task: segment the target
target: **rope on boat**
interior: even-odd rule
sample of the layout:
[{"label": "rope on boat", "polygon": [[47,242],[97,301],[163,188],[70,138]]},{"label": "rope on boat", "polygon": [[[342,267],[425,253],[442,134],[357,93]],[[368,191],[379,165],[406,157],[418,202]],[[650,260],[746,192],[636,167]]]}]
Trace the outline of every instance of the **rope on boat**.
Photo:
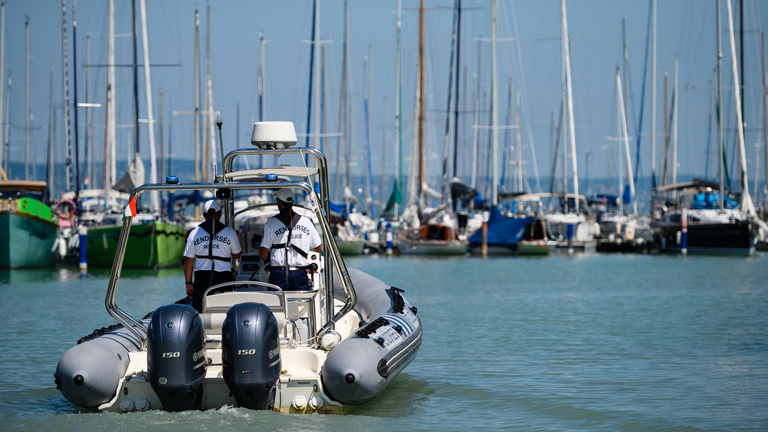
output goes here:
[{"label": "rope on boat", "polygon": [[[80,338],[76,343],[79,344],[95,339],[106,334],[108,334],[118,330],[125,327],[123,324],[117,323],[112,325],[100,328],[95,330],[90,334]],[[145,320],[151,317],[152,312],[150,312],[141,320]]]}]

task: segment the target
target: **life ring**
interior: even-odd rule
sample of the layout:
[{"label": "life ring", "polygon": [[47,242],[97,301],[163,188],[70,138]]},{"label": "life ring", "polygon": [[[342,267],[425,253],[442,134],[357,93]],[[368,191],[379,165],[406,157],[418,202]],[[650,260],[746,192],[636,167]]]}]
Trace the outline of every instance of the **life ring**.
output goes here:
[{"label": "life ring", "polygon": [[74,216],[76,208],[75,203],[71,200],[60,200],[56,205],[56,213],[60,219],[70,219]]}]

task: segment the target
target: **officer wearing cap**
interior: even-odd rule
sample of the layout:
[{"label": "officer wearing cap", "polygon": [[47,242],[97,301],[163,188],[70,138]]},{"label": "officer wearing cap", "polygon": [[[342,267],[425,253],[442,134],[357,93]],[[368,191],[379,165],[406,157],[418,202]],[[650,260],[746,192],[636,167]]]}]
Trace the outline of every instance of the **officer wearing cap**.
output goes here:
[{"label": "officer wearing cap", "polygon": [[276,285],[285,290],[310,290],[307,272],[307,257],[310,250],[321,251],[321,239],[312,221],[308,218],[291,211],[294,200],[293,192],[288,188],[282,188],[277,194],[276,201],[279,213],[268,220],[265,225],[263,238],[259,251],[259,256],[265,263],[269,258],[271,265],[269,283]]},{"label": "officer wearing cap", "polygon": [[190,232],[185,246],[184,255],[185,259],[184,270],[186,281],[186,294],[193,299],[193,306],[198,312],[202,312],[202,300],[205,290],[209,287],[217,284],[234,280],[232,273],[231,258],[237,259],[241,256],[242,250],[236,231],[220,222],[222,212],[219,203],[215,200],[208,200],[204,206],[204,222]]}]

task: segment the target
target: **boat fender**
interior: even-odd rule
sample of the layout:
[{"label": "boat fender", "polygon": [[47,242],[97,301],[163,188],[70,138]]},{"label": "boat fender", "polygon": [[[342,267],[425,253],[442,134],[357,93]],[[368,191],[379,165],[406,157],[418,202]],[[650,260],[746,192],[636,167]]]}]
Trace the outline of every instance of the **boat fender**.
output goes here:
[{"label": "boat fender", "polygon": [[340,334],[334,330],[330,330],[323,334],[320,340],[320,345],[324,350],[329,351],[336,347],[340,342],[342,338]]},{"label": "boat fender", "polygon": [[223,378],[238,406],[253,409],[271,409],[274,405],[276,386],[281,370],[280,342],[277,320],[269,307],[260,303],[239,303],[229,309],[222,327],[222,354]]},{"label": "boat fender", "polygon": [[150,385],[157,395],[166,411],[179,411],[200,408],[201,402],[202,384],[205,374],[204,331],[201,319],[193,307],[180,304],[164,305],[154,311],[148,328],[147,351],[147,365]]},{"label": "boat fender", "polygon": [[60,200],[56,205],[56,213],[60,219],[70,219],[74,216],[76,209],[76,204],[71,200]]}]

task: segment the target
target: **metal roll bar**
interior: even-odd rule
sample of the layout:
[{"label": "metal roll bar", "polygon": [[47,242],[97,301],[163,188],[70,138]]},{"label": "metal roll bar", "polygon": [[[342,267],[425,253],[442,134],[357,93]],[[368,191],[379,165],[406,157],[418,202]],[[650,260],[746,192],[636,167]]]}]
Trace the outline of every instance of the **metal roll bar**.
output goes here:
[{"label": "metal roll bar", "polygon": [[[330,197],[326,157],[318,150],[313,148],[291,148],[274,150],[254,149],[238,149],[227,154],[224,159],[224,168],[223,183],[157,184],[144,185],[137,188],[130,194],[129,201],[148,191],[187,190],[256,190],[286,188],[294,188],[301,189],[317,203],[314,211],[320,226],[325,241],[322,250],[326,263],[331,262],[339,277],[345,297],[345,305],[335,314],[329,317],[333,310],[332,279],[330,272],[325,271],[325,281],[326,297],[330,303],[327,308],[327,321],[316,334],[320,335],[330,329],[347,313],[353,309],[357,301],[356,293],[347,269],[334,238],[328,219]],[[226,174],[232,172],[232,163],[237,156],[254,155],[270,155],[279,156],[284,154],[291,154],[303,156],[312,156],[317,163],[320,194],[308,183],[303,181],[272,182],[262,181],[257,182],[251,181],[226,181]],[[146,348],[147,329],[141,322],[120,309],[116,303],[116,292],[121,272],[133,217],[127,215],[124,219],[110,276],[105,302],[107,312],[130,331],[141,341],[142,349]],[[232,227],[234,220],[229,218],[234,200],[231,194],[225,202],[228,226]]]}]

